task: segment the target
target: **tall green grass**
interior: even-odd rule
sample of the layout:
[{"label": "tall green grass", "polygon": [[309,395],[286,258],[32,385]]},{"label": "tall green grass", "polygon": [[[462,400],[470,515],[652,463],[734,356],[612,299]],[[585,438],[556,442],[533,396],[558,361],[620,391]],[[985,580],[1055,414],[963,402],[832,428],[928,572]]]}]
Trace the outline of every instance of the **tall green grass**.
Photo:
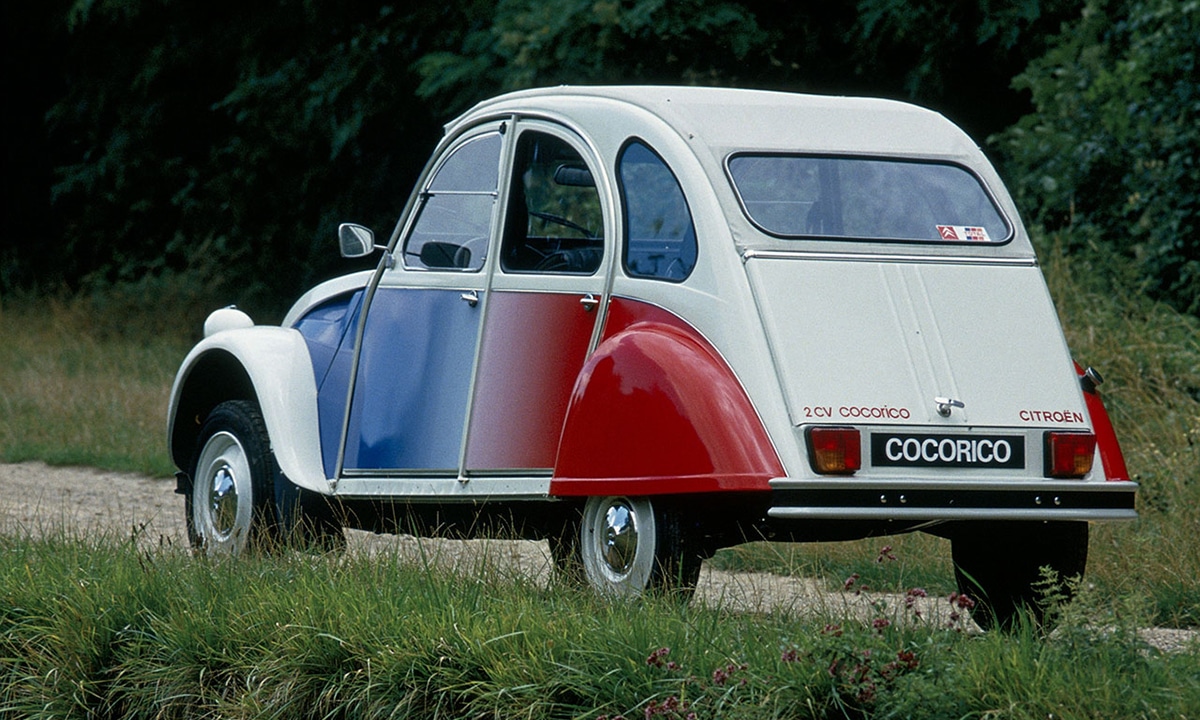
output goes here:
[{"label": "tall green grass", "polygon": [[1143,618],[1091,604],[1086,615],[1105,629],[1067,619],[1048,640],[1027,626],[1013,634],[970,635],[936,623],[837,616],[816,620],[780,615],[731,614],[660,597],[635,603],[607,602],[573,586],[540,586],[491,566],[448,572],[388,554],[326,558],[301,555],[216,562],[182,553],[148,554],[114,538],[75,539],[63,536],[44,539],[0,538],[0,718],[617,718],[796,718],[893,717],[1093,718],[1190,717],[1200,712],[1200,654],[1191,652],[1162,654],[1144,645],[1132,630]]},{"label": "tall green grass", "polygon": [[[895,608],[870,618],[734,614],[657,597],[631,604],[606,602],[571,586],[544,586],[489,566],[453,573],[388,553],[327,558],[296,555],[215,562],[168,549],[151,553],[117,537],[0,537],[0,718],[172,717],[383,718],[774,718],[909,717],[934,718],[1151,718],[1200,716],[1200,648],[1164,655],[1144,645],[1133,629],[1148,624],[1200,625],[1200,323],[1145,300],[1098,259],[1066,259],[1049,246],[1041,254],[1074,354],[1109,378],[1102,388],[1135,478],[1142,483],[1138,522],[1095,526],[1088,581],[1049,639],[1028,625],[1011,634],[970,635],[934,622],[896,622]],[[6,299],[0,307],[0,461],[35,459],[167,475],[163,423],[169,383],[192,338],[175,316],[147,314],[126,301]],[[752,544],[718,554],[716,565],[824,577],[832,589],[853,574],[877,590],[923,586],[936,596],[952,588],[948,544],[934,537],[915,535],[892,539],[816,545]]]},{"label": "tall green grass", "polygon": [[0,300],[0,462],[39,460],[54,464],[72,464],[166,476],[174,473],[165,448],[165,421],[170,383],[190,343],[169,319],[158,319],[146,308],[108,301],[19,298]]},{"label": "tall green grass", "polygon": [[1090,546],[1089,578],[1116,595],[1151,592],[1159,622],[1166,624],[1200,626],[1200,319],[1145,299],[1124,264],[1099,252],[1082,258],[1068,258],[1053,238],[1046,238],[1041,252],[1047,278],[1066,332],[1068,343],[1080,363],[1098,368],[1107,380],[1100,389],[1120,440],[1133,479],[1140,483],[1138,502],[1138,522],[1094,525]]}]

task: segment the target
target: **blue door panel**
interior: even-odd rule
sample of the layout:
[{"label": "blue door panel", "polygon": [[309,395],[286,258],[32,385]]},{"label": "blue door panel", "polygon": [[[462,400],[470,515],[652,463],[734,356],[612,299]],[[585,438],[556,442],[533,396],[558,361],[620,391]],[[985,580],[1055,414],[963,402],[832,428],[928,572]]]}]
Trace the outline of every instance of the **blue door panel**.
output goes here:
[{"label": "blue door panel", "polygon": [[346,294],[325,302],[305,315],[294,326],[303,336],[309,351],[318,393],[318,414],[323,466],[326,477],[333,478],[344,417],[350,371],[353,360],[354,336],[360,314],[363,294],[362,290]]},{"label": "blue door panel", "polygon": [[480,312],[461,299],[461,291],[454,290],[381,288],[374,298],[368,312],[352,404],[344,465],[345,469],[457,471],[463,434]]},{"label": "blue door panel", "polygon": [[323,385],[327,373],[345,339],[347,330],[355,326],[362,297],[362,290],[333,298],[312,309],[296,322],[294,327],[303,336],[309,351],[314,373],[314,378],[318,389]]}]

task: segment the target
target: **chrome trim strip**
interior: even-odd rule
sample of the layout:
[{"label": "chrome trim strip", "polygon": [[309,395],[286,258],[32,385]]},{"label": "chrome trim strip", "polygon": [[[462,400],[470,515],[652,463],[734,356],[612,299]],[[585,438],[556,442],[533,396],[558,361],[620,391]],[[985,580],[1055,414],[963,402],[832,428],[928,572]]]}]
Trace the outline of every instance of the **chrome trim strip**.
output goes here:
[{"label": "chrome trim strip", "polygon": [[1138,519],[1136,510],[1109,509],[1099,510],[1078,509],[1054,510],[1028,509],[1009,509],[993,510],[977,508],[943,508],[937,509],[888,507],[884,508],[832,507],[808,508],[781,507],[768,509],[768,517],[779,519],[892,520],[1010,520],[1041,521],[1086,520],[1113,521]]},{"label": "chrome trim strip", "polygon": [[875,254],[867,253],[845,253],[792,250],[764,250],[748,249],[742,252],[743,262],[753,259],[801,259],[826,261],[910,263],[946,265],[973,265],[1037,267],[1037,258],[1008,258],[959,256],[949,256],[884,253]]},{"label": "chrome trim strip", "polygon": [[476,502],[486,500],[522,499],[527,500],[549,498],[550,477],[504,477],[472,478],[465,484],[452,475],[447,477],[402,478],[342,476],[334,496],[341,498],[369,498],[376,499],[391,498],[409,501],[427,500]]},{"label": "chrome trim strip", "polygon": [[1107,481],[1103,482],[1044,480],[940,480],[896,479],[856,480],[852,478],[838,478],[826,480],[799,479],[783,477],[769,480],[772,490],[828,490],[939,491],[1008,491],[1019,492],[1026,491],[1049,492],[1097,492],[1132,493],[1137,491],[1138,483],[1130,481]]}]

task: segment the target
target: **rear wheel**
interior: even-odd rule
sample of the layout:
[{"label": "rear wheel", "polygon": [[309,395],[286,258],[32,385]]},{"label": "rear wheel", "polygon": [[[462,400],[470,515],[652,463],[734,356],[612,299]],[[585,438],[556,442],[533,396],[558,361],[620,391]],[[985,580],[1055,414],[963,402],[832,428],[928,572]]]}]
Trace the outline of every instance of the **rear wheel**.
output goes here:
[{"label": "rear wheel", "polygon": [[608,496],[589,498],[585,504],[579,526],[579,556],[584,576],[590,585],[602,594],[617,597],[632,597],[648,592],[676,591],[688,595],[694,590],[699,574],[702,557],[689,537],[679,511],[664,501],[641,497]]},{"label": "rear wheel", "polygon": [[1084,574],[1088,550],[1088,526],[1086,522],[1030,523],[1015,522],[967,528],[952,539],[952,552],[958,589],[977,602],[971,616],[984,630],[1012,628],[1023,608],[1037,622],[1043,622],[1045,612],[1037,586],[1041,578],[1040,568],[1046,566],[1055,571],[1061,580]]}]

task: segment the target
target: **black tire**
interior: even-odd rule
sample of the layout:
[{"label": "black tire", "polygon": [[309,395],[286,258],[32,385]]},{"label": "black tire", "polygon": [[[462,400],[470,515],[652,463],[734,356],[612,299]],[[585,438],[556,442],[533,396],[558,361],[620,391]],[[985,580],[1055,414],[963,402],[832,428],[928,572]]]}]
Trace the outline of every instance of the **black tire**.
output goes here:
[{"label": "black tire", "polygon": [[326,497],[298,487],[280,472],[276,474],[274,498],[282,543],[287,547],[318,552],[342,552],[346,546],[343,524],[334,506]]},{"label": "black tire", "polygon": [[266,429],[259,407],[251,401],[237,400],[222,403],[212,410],[201,428],[189,471],[192,482],[191,492],[184,496],[189,539],[193,547],[207,555],[238,555],[246,552],[270,549],[278,543],[279,534],[273,500],[277,472]]},{"label": "black tire", "polygon": [[683,521],[681,513],[664,500],[641,497],[589,497],[584,506],[578,529],[578,557],[587,583],[601,594],[614,597],[635,597],[647,593],[671,593],[690,598],[698,580],[702,557]]},{"label": "black tire", "polygon": [[237,400],[221,403],[209,415],[201,429],[190,468],[193,489],[184,497],[189,540],[194,548],[211,555],[237,555],[249,551],[274,551],[283,547],[334,552],[346,547],[342,525],[333,508],[323,496],[300,489],[282,474],[270,448],[270,441],[260,409],[254,401]]},{"label": "black tire", "polygon": [[1060,580],[1082,575],[1086,566],[1088,547],[1088,524],[1083,522],[1034,523],[1015,522],[966,527],[952,538],[952,552],[958,589],[976,602],[971,618],[984,630],[1014,628],[1023,609],[1039,625],[1045,618],[1045,608],[1038,601],[1042,599],[1036,586],[1041,579],[1040,567],[1047,566],[1056,572]]}]

